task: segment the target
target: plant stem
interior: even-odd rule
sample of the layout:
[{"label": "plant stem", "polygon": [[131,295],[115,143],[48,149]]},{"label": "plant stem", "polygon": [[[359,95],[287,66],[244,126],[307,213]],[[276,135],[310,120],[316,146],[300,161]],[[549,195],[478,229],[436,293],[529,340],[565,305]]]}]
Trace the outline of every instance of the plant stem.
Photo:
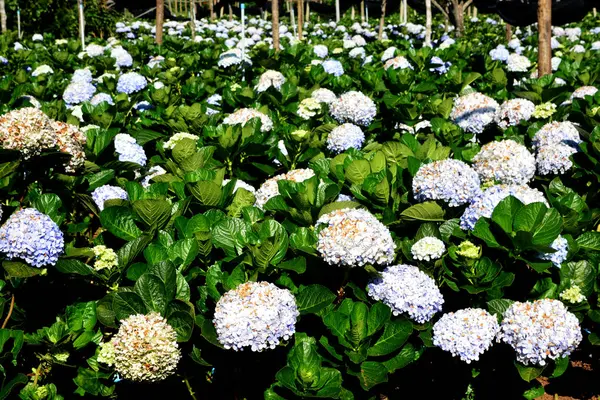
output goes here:
[{"label": "plant stem", "polygon": [[186,385],[187,388],[190,395],[193,400],[197,400],[197,399],[194,392],[192,387],[191,386],[187,377],[184,377],[183,381]]},{"label": "plant stem", "polygon": [[13,293],[11,300],[10,307],[7,315],[3,323],[1,328],[4,329],[7,325],[13,311],[14,307],[15,297]]}]

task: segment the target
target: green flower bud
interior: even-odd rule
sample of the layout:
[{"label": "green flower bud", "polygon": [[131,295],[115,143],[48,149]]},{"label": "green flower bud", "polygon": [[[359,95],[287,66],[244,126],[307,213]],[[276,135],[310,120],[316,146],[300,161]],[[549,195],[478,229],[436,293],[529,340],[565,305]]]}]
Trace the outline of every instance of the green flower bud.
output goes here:
[{"label": "green flower bud", "polygon": [[468,241],[463,241],[458,247],[456,254],[465,258],[470,259],[479,259],[482,254],[482,248],[473,244],[472,242]]},{"label": "green flower bud", "polygon": [[306,130],[297,130],[293,132],[292,131],[291,135],[294,140],[299,142],[304,140],[308,138],[310,136],[310,132]]}]

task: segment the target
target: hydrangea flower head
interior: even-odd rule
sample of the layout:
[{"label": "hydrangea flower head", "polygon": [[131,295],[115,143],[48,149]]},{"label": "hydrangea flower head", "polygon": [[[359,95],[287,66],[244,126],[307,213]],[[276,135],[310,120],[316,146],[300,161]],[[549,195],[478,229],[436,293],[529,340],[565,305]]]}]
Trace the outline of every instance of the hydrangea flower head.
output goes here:
[{"label": "hydrangea flower head", "polygon": [[552,253],[539,253],[537,257],[543,260],[551,261],[555,267],[560,268],[562,263],[565,261],[568,255],[568,241],[560,235],[551,243],[550,247],[556,251]]},{"label": "hydrangea flower head", "polygon": [[312,97],[309,97],[304,99],[299,103],[297,112],[298,116],[305,120],[309,120],[313,117],[317,115],[321,110],[321,103],[316,99]]},{"label": "hydrangea flower head", "polygon": [[140,165],[145,166],[147,161],[147,157],[143,148],[143,147],[138,144],[134,138],[127,134],[122,133],[115,135],[114,142],[115,150],[119,157],[119,161],[124,162],[132,162]]},{"label": "hydrangea flower head", "polygon": [[366,137],[360,127],[349,123],[346,123],[334,128],[329,134],[327,138],[327,148],[334,153],[340,153],[350,148],[361,149]]},{"label": "hydrangea flower head", "polygon": [[92,250],[95,256],[94,268],[97,272],[103,269],[111,269],[118,265],[118,257],[114,250],[103,245],[99,245],[92,248]]},{"label": "hydrangea flower head", "polygon": [[280,91],[282,86],[286,81],[286,79],[283,74],[277,71],[272,70],[268,70],[260,76],[259,81],[255,87],[255,90],[260,93],[265,91],[271,87],[275,88],[276,90]]},{"label": "hydrangea flower head", "polygon": [[489,97],[480,93],[474,92],[455,99],[453,108],[450,115],[451,119],[464,130],[469,133],[477,134],[482,133],[486,126],[493,122],[499,109],[499,105],[496,101]]},{"label": "hydrangea flower head", "polygon": [[578,152],[576,148],[560,143],[558,144],[544,146],[538,149],[536,156],[536,162],[537,170],[540,175],[546,175],[555,174],[557,175],[566,173],[574,165],[570,158],[574,154]]},{"label": "hydrangea flower head", "polygon": [[377,218],[367,211],[362,209],[350,209],[346,208],[333,211],[323,215],[318,219],[316,226],[319,230],[317,249],[323,259],[330,265],[350,267],[362,266],[366,264],[386,265],[392,262],[394,258],[395,245],[388,229]]},{"label": "hydrangea flower head", "polygon": [[496,318],[485,310],[476,308],[468,308],[445,314],[433,325],[433,344],[440,348],[451,353],[454,357],[458,357],[469,365],[472,361],[478,361],[481,354],[490,348],[500,328]]},{"label": "hydrangea flower head", "polygon": [[350,91],[343,94],[334,102],[330,104],[330,112],[333,118],[342,123],[352,123],[361,126],[369,126],[377,112],[375,103],[368,97],[362,93],[357,91]]},{"label": "hydrangea flower head", "polygon": [[513,72],[526,72],[531,66],[531,61],[525,56],[519,54],[513,53],[508,57],[507,62],[507,67],[508,71]]},{"label": "hydrangea flower head", "polygon": [[324,88],[320,88],[316,90],[311,94],[311,97],[321,103],[330,104],[337,100],[337,95],[336,97],[335,93],[328,89]]},{"label": "hydrangea flower head", "polygon": [[324,60],[321,64],[326,73],[338,77],[343,75],[344,73],[343,65],[340,61],[332,59]]},{"label": "hydrangea flower head", "polygon": [[586,297],[582,293],[580,287],[577,285],[572,285],[572,286],[564,290],[560,293],[560,298],[572,304],[577,304],[582,302],[586,300]]},{"label": "hydrangea flower head", "polygon": [[435,237],[431,236],[426,236],[417,241],[411,248],[411,253],[414,259],[422,261],[429,261],[436,260],[442,257],[442,256],[446,250],[446,247],[443,241]]},{"label": "hydrangea flower head", "polygon": [[395,69],[393,70],[400,69],[409,69],[413,70],[414,68],[412,66],[405,57],[401,56],[398,56],[387,60],[384,65],[384,69],[387,70],[390,68]]},{"label": "hydrangea flower head", "polygon": [[147,81],[145,77],[138,73],[134,72],[130,72],[124,74],[120,76],[117,82],[117,91],[120,93],[124,93],[129,95],[140,91],[147,87]]},{"label": "hydrangea flower head", "polygon": [[296,169],[280,175],[270,178],[264,182],[256,192],[256,199],[255,206],[262,209],[269,199],[278,195],[279,195],[279,191],[277,182],[280,180],[286,180],[294,182],[302,182],[314,176],[314,171],[311,169]]},{"label": "hydrangea flower head", "polygon": [[480,181],[476,171],[460,160],[446,159],[422,165],[413,179],[412,185],[414,196],[417,201],[436,200],[447,202],[449,206],[454,207],[459,206],[468,202],[475,197],[480,194]]},{"label": "hydrangea flower head", "polygon": [[530,302],[514,302],[504,313],[501,328],[497,340],[509,344],[517,352],[517,360],[526,365],[545,365],[548,359],[554,360],[570,355],[577,347],[582,339],[581,328],[575,315],[568,311],[562,302],[552,299],[543,299]]},{"label": "hydrangea flower head", "polygon": [[498,113],[495,118],[495,120],[499,127],[504,130],[511,126],[516,126],[522,121],[528,121],[534,113],[535,109],[534,103],[525,99],[513,99],[506,101],[502,104]]},{"label": "hydrangea flower head", "polygon": [[163,144],[163,148],[166,149],[170,149],[170,150],[174,149],[178,142],[184,139],[189,139],[194,141],[198,141],[199,140],[199,136],[184,132],[178,132],[180,133],[176,133],[170,137],[168,141]]},{"label": "hydrangea flower head", "polygon": [[100,211],[104,210],[104,205],[105,201],[110,200],[118,199],[127,200],[129,199],[127,192],[121,188],[116,186],[107,185],[103,185],[95,189],[92,193],[92,198]]},{"label": "hydrangea flower head", "polygon": [[0,252],[4,254],[9,261],[16,258],[24,260],[28,264],[34,267],[40,267],[50,265],[55,265],[64,249],[64,237],[58,226],[51,218],[44,214],[33,208],[24,208],[13,213],[0,229]]},{"label": "hydrangea flower head", "polygon": [[259,111],[253,109],[247,108],[242,108],[237,110],[233,113],[224,118],[223,124],[228,125],[239,125],[244,126],[253,119],[258,118],[261,120],[261,132],[269,132],[273,127],[273,123],[271,119],[265,114]]},{"label": "hydrangea flower head", "polygon": [[213,322],[215,326],[219,342],[227,349],[232,349],[236,351],[248,348],[255,352],[259,352],[265,349],[273,349],[279,344],[281,339],[288,340],[295,332],[295,324],[299,314],[294,297],[289,290],[279,288],[272,283],[264,282],[246,282],[224,294],[217,303],[215,310]]},{"label": "hydrangea flower head", "polygon": [[576,127],[569,121],[563,122],[552,122],[545,125],[538,131],[536,133],[532,141],[532,145],[536,149],[550,145],[563,144],[576,148],[582,141]]},{"label": "hydrangea flower head", "polygon": [[528,151],[526,147],[510,139],[491,142],[482,147],[479,153],[473,158],[474,168],[477,172],[482,182],[496,182],[506,184],[525,184],[534,178],[536,168],[534,156]]},{"label": "hydrangea flower head", "polygon": [[374,279],[368,285],[368,295],[377,301],[381,301],[391,308],[393,315],[407,314],[413,320],[421,324],[430,320],[437,312],[441,311],[444,300],[434,280],[415,266],[405,265],[396,265],[387,267],[382,273],[380,277]]},{"label": "hydrangea flower head", "polygon": [[551,117],[556,111],[556,104],[555,104],[551,102],[547,102],[535,106],[535,109],[532,115],[534,118],[541,119],[545,119]]}]

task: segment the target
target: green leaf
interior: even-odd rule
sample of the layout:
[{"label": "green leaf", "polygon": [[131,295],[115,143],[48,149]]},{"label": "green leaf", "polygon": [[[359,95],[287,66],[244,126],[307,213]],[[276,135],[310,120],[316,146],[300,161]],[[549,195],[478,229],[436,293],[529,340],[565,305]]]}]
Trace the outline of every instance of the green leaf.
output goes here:
[{"label": "green leaf", "polygon": [[4,347],[12,338],[12,347],[9,352],[12,354],[12,362],[13,366],[17,366],[17,357],[22,348],[24,341],[24,332],[20,330],[5,329],[1,328],[0,331],[0,354],[4,354],[5,350]]},{"label": "green leaf", "polygon": [[155,311],[163,315],[165,313],[168,302],[166,295],[165,285],[161,279],[157,276],[149,273],[146,273],[137,280],[134,287],[135,292],[139,295],[147,309],[150,311]]},{"label": "green leaf", "polygon": [[119,268],[123,270],[129,266],[133,262],[137,256],[141,254],[144,249],[153,238],[149,235],[144,234],[139,237],[125,244],[122,248],[118,250],[117,254],[118,256]]},{"label": "green leaf", "polygon": [[593,251],[600,251],[600,232],[590,231],[591,232],[586,232],[580,235],[576,240],[577,244],[578,244],[579,248],[586,250]]},{"label": "green leaf", "polygon": [[194,317],[190,314],[186,312],[182,311],[175,311],[169,316],[167,321],[173,328],[178,335],[177,340],[179,342],[187,342],[191,338],[193,330],[194,324]]},{"label": "green leaf", "polygon": [[38,268],[31,267],[28,265],[19,261],[3,261],[2,265],[6,272],[9,278],[26,278],[35,276],[41,273],[42,269]]},{"label": "green leaf", "polygon": [[420,355],[412,344],[408,343],[401,350],[397,355],[387,361],[383,362],[389,373],[392,373],[397,370],[405,367],[418,359]]},{"label": "green leaf", "polygon": [[226,254],[233,257],[237,256],[246,242],[245,238],[247,227],[243,220],[236,218],[230,218],[219,221],[211,228],[212,240],[215,246],[224,250]]},{"label": "green leaf", "polygon": [[368,333],[367,322],[369,311],[368,307],[365,303],[361,302],[355,302],[352,311],[350,315],[350,319],[351,327],[347,335],[350,342],[357,346],[367,337]]},{"label": "green leaf", "polygon": [[70,331],[74,333],[84,330],[87,331],[92,331],[97,323],[96,310],[96,302],[87,302],[85,303],[78,303],[73,306],[68,306],[66,310],[67,318],[67,324]]},{"label": "green leaf", "polygon": [[190,301],[191,295],[190,287],[188,283],[182,274],[178,272],[176,275],[176,286],[177,284],[176,298],[180,300],[186,301]]},{"label": "green leaf", "polygon": [[201,350],[199,349],[194,345],[193,344],[193,349],[190,355],[193,361],[202,366],[207,366],[207,367],[211,366],[211,364],[205,361],[201,356]]},{"label": "green leaf", "polygon": [[531,203],[518,210],[514,219],[513,226],[515,231],[523,231],[531,233],[532,237],[531,242],[535,245],[550,245],[558,236],[562,228],[562,218],[556,209],[549,209],[542,203]]},{"label": "green leaf", "polygon": [[64,219],[64,214],[58,211],[62,205],[62,202],[58,195],[51,193],[46,193],[41,195],[33,201],[32,205],[39,211],[47,215],[56,223],[60,225]]},{"label": "green leaf", "polygon": [[108,207],[103,210],[100,215],[100,220],[104,228],[105,228],[114,235],[126,241],[133,241],[141,236],[142,232],[135,224],[132,212],[129,208],[121,206],[116,206],[112,207]]},{"label": "green leaf", "polygon": [[564,357],[558,358],[554,360],[555,368],[551,376],[551,378],[557,378],[563,375],[564,373],[567,369],[569,365],[569,357],[568,356]]},{"label": "green leaf", "polygon": [[581,291],[586,297],[592,295],[596,274],[593,266],[589,261],[583,261],[563,263],[560,270],[561,289],[566,289],[574,285],[578,285]]},{"label": "green leaf", "polygon": [[113,169],[109,169],[90,175],[86,176],[89,186],[88,191],[92,191],[99,187],[109,183],[115,176],[115,172]]},{"label": "green leaf", "polygon": [[487,307],[490,313],[496,316],[500,320],[505,312],[514,302],[513,300],[503,299],[495,299],[487,302]]},{"label": "green leaf", "polygon": [[140,218],[147,226],[159,229],[165,225],[171,216],[171,205],[167,200],[151,199],[145,199],[141,200],[138,200],[132,203],[133,209]]},{"label": "green leaf", "polygon": [[520,376],[524,381],[529,382],[540,376],[544,369],[544,367],[540,366],[526,366],[522,364],[515,361],[515,365],[518,371]]},{"label": "green leaf", "polygon": [[4,383],[0,392],[0,400],[6,400],[13,390],[18,385],[26,385],[30,379],[24,374],[20,373],[13,378],[8,382]]},{"label": "green leaf", "polygon": [[277,265],[284,257],[287,251],[289,244],[288,236],[283,226],[276,221],[272,220],[267,220],[260,224],[258,230],[259,243],[255,245],[250,246],[256,265],[261,268],[266,268],[270,265]]},{"label": "green leaf", "polygon": [[209,181],[202,181],[190,184],[189,183],[188,187],[193,196],[199,201],[201,205],[209,207],[217,206],[220,202],[221,198],[222,190],[221,186],[213,182]]},{"label": "green leaf", "polygon": [[71,273],[81,275],[91,275],[95,272],[91,267],[76,259],[59,259],[55,266],[59,272],[67,274]]},{"label": "green leaf", "polygon": [[544,387],[540,384],[536,382],[535,386],[527,390],[523,393],[523,397],[528,400],[533,400],[538,398],[544,395],[545,393]]},{"label": "green leaf", "polygon": [[131,292],[119,292],[114,294],[113,299],[113,310],[115,314],[116,319],[119,320],[125,319],[131,315],[140,314],[146,314],[147,310],[141,297],[135,293]]},{"label": "green leaf", "polygon": [[371,306],[368,316],[367,322],[368,330],[367,335],[371,336],[382,328],[386,322],[388,322],[391,316],[391,311],[389,307],[381,302],[377,302]]},{"label": "green leaf", "polygon": [[371,170],[369,162],[365,160],[353,160],[346,169],[345,173],[345,177],[353,184],[361,184],[367,177],[371,172]]},{"label": "green leaf", "polygon": [[301,314],[316,313],[333,303],[337,296],[324,286],[317,284],[300,287],[300,291],[296,297],[296,302],[298,310]]},{"label": "green leaf", "polygon": [[508,196],[508,197],[500,201],[493,211],[492,216],[492,220],[501,227],[504,232],[508,233],[512,232],[513,219],[517,212],[519,210],[523,207],[523,203],[519,200],[513,196]]},{"label": "green leaf", "polygon": [[412,206],[408,208],[401,213],[401,219],[409,221],[444,221],[444,211],[437,203],[433,202],[424,202]]},{"label": "green leaf", "polygon": [[369,349],[367,353],[370,356],[380,356],[389,354],[399,349],[408,339],[413,330],[411,321],[403,319],[396,320],[392,320],[385,324],[384,332],[376,343],[371,347]]},{"label": "green leaf", "polygon": [[377,362],[371,361],[367,361],[362,363],[360,369],[359,378],[360,384],[363,389],[368,390],[380,383],[387,382],[388,378],[388,370],[384,364]]},{"label": "green leaf", "polygon": [[490,229],[490,225],[484,218],[480,218],[476,223],[472,232],[473,235],[483,240],[489,247],[496,248],[501,247],[494,236]]},{"label": "green leaf", "polygon": [[306,269],[306,258],[301,256],[282,262],[277,265],[277,268],[285,270],[291,270],[299,274],[305,273]]}]

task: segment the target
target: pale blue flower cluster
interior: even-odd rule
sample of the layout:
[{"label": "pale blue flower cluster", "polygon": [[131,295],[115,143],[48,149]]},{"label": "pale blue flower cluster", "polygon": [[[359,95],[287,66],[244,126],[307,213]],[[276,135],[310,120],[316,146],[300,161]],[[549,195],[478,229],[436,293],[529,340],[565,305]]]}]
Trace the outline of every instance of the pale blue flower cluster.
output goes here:
[{"label": "pale blue flower cluster", "polygon": [[17,258],[23,260],[30,265],[36,267],[40,267],[50,265],[55,265],[64,249],[64,237],[57,224],[48,216],[33,208],[26,208],[15,212],[9,218],[0,229],[0,252],[5,254],[6,258],[10,260]]},{"label": "pale blue flower cluster", "polygon": [[482,133],[486,126],[493,122],[500,106],[495,100],[479,92],[474,92],[455,99],[453,108],[451,112],[450,118],[465,131],[469,133],[476,134]]},{"label": "pale blue flower cluster", "polygon": [[[207,100],[207,104],[212,105],[219,107],[221,106],[222,96],[219,94],[212,94]],[[207,115],[211,116],[219,113],[219,111],[210,107],[207,107],[206,112]]]},{"label": "pale blue flower cluster", "polygon": [[213,321],[219,341],[225,348],[237,351],[249,348],[256,353],[266,349],[274,349],[282,340],[288,340],[295,332],[295,324],[299,314],[294,296],[288,289],[282,289],[269,282],[246,282],[224,294],[217,303]]},{"label": "pale blue flower cluster", "polygon": [[444,242],[436,237],[430,236],[425,236],[413,244],[411,248],[411,253],[414,259],[422,261],[432,261],[441,258],[444,253],[446,249]]},{"label": "pale blue flower cluster", "polygon": [[552,253],[539,253],[538,256],[541,259],[552,262],[554,266],[560,268],[562,263],[566,260],[568,253],[568,242],[561,234],[551,243],[550,247],[556,251]]},{"label": "pale blue flower cluster", "polygon": [[473,158],[474,168],[477,172],[482,182],[493,182],[507,184],[525,184],[534,178],[536,168],[534,156],[528,151],[526,147],[518,143],[511,139],[490,142],[483,146],[478,154]]},{"label": "pale blue flower cluster", "polygon": [[111,105],[115,104],[113,100],[111,95],[106,93],[99,93],[95,95],[94,95],[90,101],[91,104],[95,106],[99,105],[100,103],[105,102]]},{"label": "pale blue flower cluster", "polygon": [[490,50],[489,54],[492,59],[492,60],[505,62],[507,61],[510,54],[509,50],[503,45],[501,44],[496,47],[497,48]]},{"label": "pale blue flower cluster", "polygon": [[361,149],[365,140],[365,136],[361,128],[353,124],[347,123],[334,128],[329,134],[327,138],[327,148],[334,153],[340,153],[350,148]]},{"label": "pale blue flower cluster", "polygon": [[427,164],[421,166],[414,178],[412,184],[414,196],[417,201],[436,200],[447,202],[449,206],[454,207],[467,203],[480,194],[480,181],[477,172],[462,161],[450,159],[446,159]]},{"label": "pale blue flower cluster", "polygon": [[393,315],[407,314],[410,318],[418,323],[424,323],[430,320],[437,312],[441,311],[444,300],[434,280],[415,266],[405,265],[394,265],[386,268],[381,274],[381,276],[374,279],[368,285],[368,295],[377,301],[381,301],[391,308]]},{"label": "pale blue flower cluster", "polygon": [[117,91],[120,93],[131,94],[143,90],[147,86],[147,82],[146,78],[138,73],[134,72],[130,72],[120,76],[117,83]]},{"label": "pale blue flower cluster", "polygon": [[138,144],[134,138],[127,134],[120,133],[115,136],[114,141],[115,150],[118,155],[119,153],[119,161],[124,162],[132,162],[140,165],[145,166],[147,161],[147,157],[143,148],[143,147]]},{"label": "pale blue flower cluster", "polygon": [[512,195],[526,205],[531,203],[538,202],[544,203],[546,206],[550,206],[544,197],[543,193],[536,189],[528,187],[527,185],[496,185],[487,189],[481,194],[473,199],[468,207],[460,219],[460,228],[467,230],[472,230],[475,226],[476,222],[482,217],[490,218],[496,206],[505,198]]},{"label": "pale blue flower cluster", "polygon": [[537,150],[536,161],[538,173],[541,175],[556,174],[563,174],[569,170],[573,164],[570,158],[573,154],[577,153],[579,149],[579,145],[582,141],[577,128],[570,122],[567,121],[563,122],[554,122],[544,125],[535,135],[533,139],[533,147]]},{"label": "pale blue flower cluster", "polygon": [[564,174],[574,165],[570,158],[574,154],[578,152],[574,147],[563,144],[555,144],[553,145],[543,146],[537,151],[536,160],[537,170],[540,175],[559,174]]},{"label": "pale blue flower cluster", "polygon": [[344,73],[343,65],[340,61],[331,59],[330,59],[323,61],[322,66],[325,71],[326,72],[337,77],[342,76]]},{"label": "pale blue flower cluster", "polygon": [[485,310],[474,308],[468,308],[445,314],[433,325],[433,341],[434,345],[448,352],[469,364],[473,361],[478,361],[480,356],[490,348],[500,328],[496,318]]},{"label": "pale blue flower cluster", "polygon": [[370,125],[377,113],[377,109],[374,101],[362,93],[357,91],[350,91],[343,94],[335,101],[330,104],[330,115],[336,120],[341,123],[352,123],[356,125],[365,126]]},{"label": "pale blue flower cluster", "polygon": [[63,99],[68,106],[76,105],[90,100],[96,91],[96,87],[92,83],[92,75],[90,69],[79,69],[74,72],[70,83],[66,88],[63,94]]},{"label": "pale blue flower cluster", "polygon": [[435,56],[430,60],[430,64],[437,66],[435,67],[430,68],[431,73],[432,72],[436,72],[441,75],[447,73],[452,65],[452,63],[450,62],[445,62],[439,57]]},{"label": "pale blue flower cluster", "polygon": [[324,45],[316,45],[313,47],[313,51],[316,56],[320,58],[324,58],[327,57],[328,53],[328,48]]},{"label": "pale blue flower cluster", "polygon": [[95,203],[100,211],[103,211],[105,201],[118,199],[127,200],[129,199],[127,192],[123,189],[117,186],[104,185],[95,189],[92,193],[92,198]]},{"label": "pale blue flower cluster", "polygon": [[73,82],[92,83],[93,79],[92,72],[87,68],[83,68],[85,69],[81,69],[75,70],[70,81]]},{"label": "pale blue flower cluster", "polygon": [[554,360],[570,355],[577,347],[582,339],[581,329],[577,317],[569,311],[561,301],[552,299],[542,299],[531,302],[515,302],[504,312],[503,319],[497,339],[506,343],[513,347],[517,354],[517,360],[526,365],[545,365],[548,359]]}]

